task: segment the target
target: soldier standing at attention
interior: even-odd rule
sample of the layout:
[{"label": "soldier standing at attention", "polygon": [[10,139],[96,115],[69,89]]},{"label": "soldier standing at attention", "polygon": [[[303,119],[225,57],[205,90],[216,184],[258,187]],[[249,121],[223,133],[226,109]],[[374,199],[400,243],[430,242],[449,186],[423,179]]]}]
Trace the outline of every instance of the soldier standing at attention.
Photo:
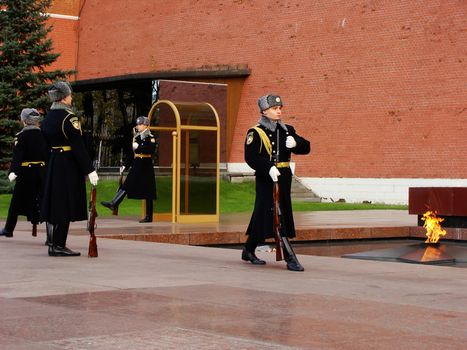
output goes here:
[{"label": "soldier standing at attention", "polygon": [[49,158],[47,164],[47,172],[41,211],[41,219],[47,222],[48,230],[47,229],[49,247],[48,252],[49,256],[79,256],[80,252],[74,252],[66,247],[67,236],[70,222],[76,221],[87,220],[87,201],[85,181],[86,174],[93,186],[97,185],[98,178],[84,144],[79,117],[74,114],[71,108],[72,104],[71,87],[67,81],[57,81],[49,89],[48,94],[53,103],[44,120],[41,128],[49,149]]},{"label": "soldier standing at attention", "polygon": [[[280,189],[280,202],[282,221],[282,236],[286,239],[295,237],[295,229],[292,210],[291,195],[291,183],[293,175],[289,165],[291,154],[308,154],[310,150],[310,142],[296,134],[295,129],[290,125],[284,124],[281,119],[283,102],[279,95],[265,95],[258,100],[259,109],[261,114],[258,125],[248,130],[245,145],[245,160],[249,166],[255,170],[256,196],[253,214],[246,232],[248,236],[242,255],[242,259],[256,265],[264,265],[266,262],[255,255],[255,250],[258,245],[264,243],[265,239],[274,237],[273,216],[273,182],[278,182]],[[294,253],[290,254],[283,248],[283,255],[289,270],[296,271],[303,271],[304,269],[298,261]]]},{"label": "soldier standing at attention", "polygon": [[133,146],[134,156],[133,163],[127,177],[122,185],[118,190],[114,198],[110,202],[104,201],[100,204],[112,210],[116,210],[127,194],[129,199],[145,199],[146,205],[146,214],[144,218],[138,222],[143,223],[152,222],[153,210],[153,202],[156,198],[156,187],[153,161],[152,157],[156,149],[156,143],[155,138],[149,129],[149,119],[143,116],[139,116],[136,121],[137,133],[134,138],[132,148]]},{"label": "soldier standing at attention", "polygon": [[39,214],[39,207],[41,198],[41,194],[45,176],[45,163],[47,156],[46,145],[42,134],[39,127],[40,114],[36,109],[30,108],[24,108],[21,113],[21,120],[24,127],[16,136],[12,159],[8,177],[11,182],[16,181],[11,201],[5,226],[0,232],[0,236],[12,237],[17,221],[18,215],[25,215],[32,224],[38,224],[40,219]]}]

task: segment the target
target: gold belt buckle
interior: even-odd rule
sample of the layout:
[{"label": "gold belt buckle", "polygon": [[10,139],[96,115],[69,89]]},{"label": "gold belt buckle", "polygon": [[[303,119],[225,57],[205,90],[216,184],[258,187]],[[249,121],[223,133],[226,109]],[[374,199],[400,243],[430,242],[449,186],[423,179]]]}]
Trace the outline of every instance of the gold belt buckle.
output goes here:
[{"label": "gold belt buckle", "polygon": [[149,154],[135,154],[135,158],[149,158],[152,156]]},{"label": "gold belt buckle", "polygon": [[52,146],[52,149],[57,151],[62,152],[71,151],[71,146]]},{"label": "gold belt buckle", "polygon": [[45,162],[41,161],[32,161],[30,162],[23,162],[22,161],[21,166],[26,167],[31,167],[33,165],[44,166],[45,164]]},{"label": "gold belt buckle", "polygon": [[277,162],[276,165],[277,168],[285,168],[289,167],[290,162]]}]

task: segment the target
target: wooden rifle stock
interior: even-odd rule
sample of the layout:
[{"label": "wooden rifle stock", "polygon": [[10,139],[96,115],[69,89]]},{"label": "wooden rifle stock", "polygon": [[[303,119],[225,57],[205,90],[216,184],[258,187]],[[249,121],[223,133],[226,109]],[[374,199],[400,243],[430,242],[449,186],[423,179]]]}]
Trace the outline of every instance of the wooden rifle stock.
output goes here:
[{"label": "wooden rifle stock", "polygon": [[281,225],[280,200],[279,202],[280,194],[279,186],[278,182],[274,182],[273,187],[274,214],[274,236],[276,247],[276,261],[282,261],[282,250],[281,229]]},{"label": "wooden rifle stock", "polygon": [[37,225],[38,224],[34,223],[32,225],[32,236],[36,237],[37,235]]},{"label": "wooden rifle stock", "polygon": [[90,234],[90,237],[88,253],[88,257],[98,257],[97,242],[96,243],[95,228],[96,224],[95,221],[97,216],[96,205],[96,187],[92,186],[90,197],[89,210],[88,226],[87,228]]}]

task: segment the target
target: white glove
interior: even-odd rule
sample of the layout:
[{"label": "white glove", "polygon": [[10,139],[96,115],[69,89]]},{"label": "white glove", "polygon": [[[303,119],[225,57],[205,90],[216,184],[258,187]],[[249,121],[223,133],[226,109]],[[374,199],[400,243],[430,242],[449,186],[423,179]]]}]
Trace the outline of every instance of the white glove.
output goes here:
[{"label": "white glove", "polygon": [[99,179],[96,171],[94,171],[88,174],[88,175],[90,183],[94,186],[98,186],[97,185]]},{"label": "white glove", "polygon": [[289,136],[287,136],[286,141],[286,147],[290,149],[296,147],[297,144],[294,138],[295,137]]},{"label": "white glove", "polygon": [[274,183],[278,181],[278,176],[280,176],[281,175],[279,171],[276,166],[272,166],[269,171],[269,174]]},{"label": "white glove", "polygon": [[139,144],[136,142],[135,141],[132,145],[134,151],[135,150],[138,148]]},{"label": "white glove", "polygon": [[8,176],[9,181],[12,182],[17,178],[17,175],[13,172],[11,172]]},{"label": "white glove", "polygon": [[120,166],[119,172],[120,172],[121,175],[124,171],[125,170],[125,166],[121,165],[123,166]]}]

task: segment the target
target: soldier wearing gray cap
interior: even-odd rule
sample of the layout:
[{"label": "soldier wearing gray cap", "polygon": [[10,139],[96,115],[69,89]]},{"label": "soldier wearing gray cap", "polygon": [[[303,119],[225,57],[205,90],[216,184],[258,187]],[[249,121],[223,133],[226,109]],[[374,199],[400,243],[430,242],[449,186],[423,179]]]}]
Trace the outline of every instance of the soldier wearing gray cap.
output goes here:
[{"label": "soldier wearing gray cap", "polygon": [[41,207],[41,218],[48,223],[48,256],[79,256],[80,252],[75,252],[66,247],[69,226],[69,222],[87,220],[88,214],[88,209],[86,193],[85,176],[87,175],[92,185],[97,185],[98,177],[84,144],[79,117],[75,115],[71,108],[72,104],[72,90],[69,83],[65,81],[57,81],[51,85],[48,92],[52,105],[42,124],[42,132],[49,147],[49,158],[43,199]]},{"label": "soldier wearing gray cap", "polygon": [[127,194],[129,199],[144,199],[146,203],[146,214],[144,218],[138,222],[143,223],[152,222],[153,214],[153,202],[156,198],[156,187],[154,170],[154,166],[152,158],[156,149],[156,139],[149,129],[149,120],[146,116],[141,116],[136,119],[136,126],[137,132],[133,140],[134,158],[129,172],[124,182],[110,202],[106,201],[101,202],[102,205],[112,210],[114,213],[118,211],[118,207]]},{"label": "soldier wearing gray cap", "polygon": [[260,113],[270,108],[278,106],[283,108],[283,103],[281,98],[277,95],[271,94],[267,95],[264,95],[258,99],[258,104]]},{"label": "soldier wearing gray cap", "polygon": [[47,156],[45,141],[39,127],[40,114],[35,108],[26,108],[22,110],[20,117],[24,127],[20,132],[16,134],[13,156],[10,167],[8,177],[11,182],[15,181],[14,191],[12,196],[5,226],[0,232],[0,236],[12,237],[17,221],[18,215],[24,215],[34,225],[39,224],[39,208],[45,176],[45,163]]},{"label": "soldier wearing gray cap", "polygon": [[58,102],[64,99],[68,96],[71,96],[72,92],[72,89],[70,85],[67,81],[57,81],[52,84],[49,88],[48,93],[49,97],[52,102]]},{"label": "soldier wearing gray cap", "polygon": [[25,126],[28,125],[32,125],[37,126],[41,117],[39,112],[36,109],[32,108],[27,108],[23,109],[20,115],[21,120]]},{"label": "soldier wearing gray cap", "polygon": [[254,209],[246,234],[248,237],[242,253],[242,259],[256,265],[264,265],[266,262],[255,255],[255,250],[258,245],[264,243],[265,239],[274,237],[273,216],[273,183],[279,183],[280,191],[280,202],[282,225],[283,256],[289,270],[296,271],[304,271],[292,249],[288,239],[295,237],[295,228],[293,218],[291,198],[291,183],[293,175],[290,166],[291,154],[308,154],[310,150],[310,142],[296,133],[294,127],[282,122],[282,113],[283,101],[281,97],[275,94],[269,94],[259,98],[258,104],[261,115],[257,125],[248,130],[244,147],[245,160],[249,166],[255,170],[256,182],[256,197]]}]

